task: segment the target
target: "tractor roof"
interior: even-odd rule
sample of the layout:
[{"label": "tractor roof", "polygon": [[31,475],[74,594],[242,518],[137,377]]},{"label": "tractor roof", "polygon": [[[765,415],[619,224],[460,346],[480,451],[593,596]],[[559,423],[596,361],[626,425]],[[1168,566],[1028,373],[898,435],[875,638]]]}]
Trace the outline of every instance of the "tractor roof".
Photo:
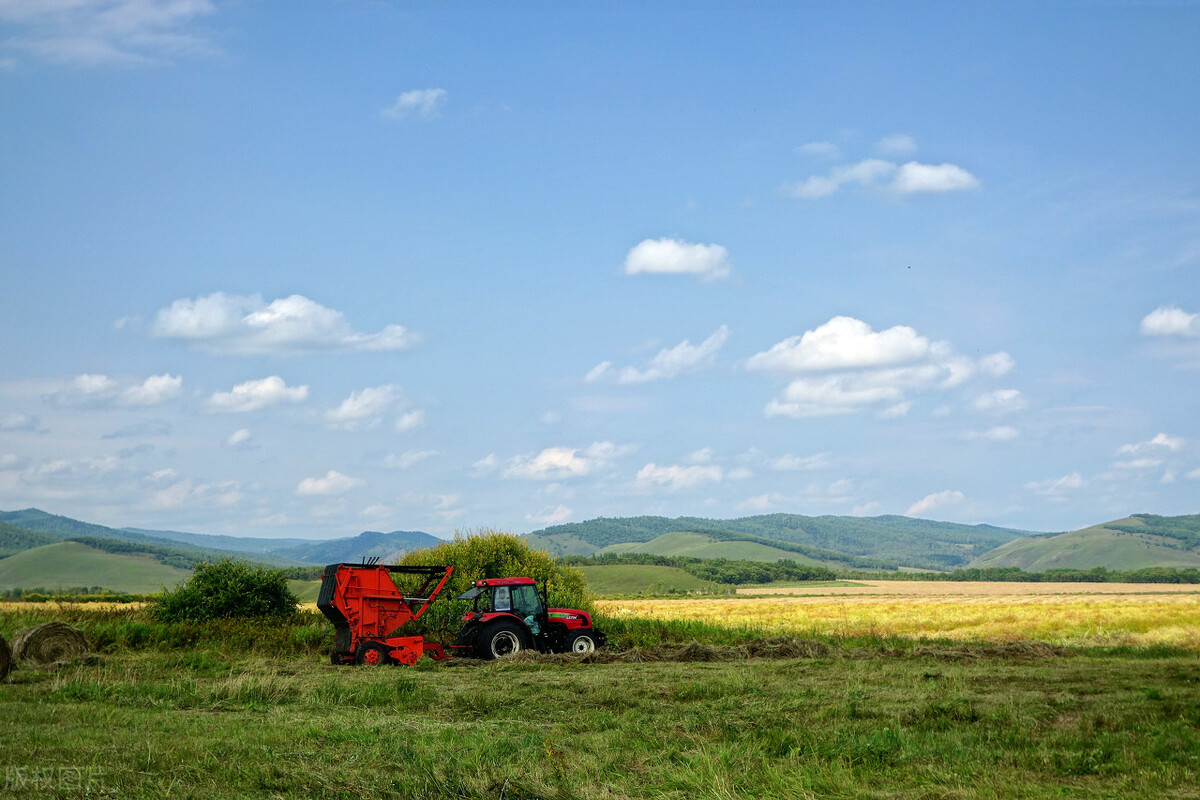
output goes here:
[{"label": "tractor roof", "polygon": [[533,579],[526,577],[509,577],[505,578],[482,579],[475,581],[473,585],[479,587],[523,585],[537,585]]}]

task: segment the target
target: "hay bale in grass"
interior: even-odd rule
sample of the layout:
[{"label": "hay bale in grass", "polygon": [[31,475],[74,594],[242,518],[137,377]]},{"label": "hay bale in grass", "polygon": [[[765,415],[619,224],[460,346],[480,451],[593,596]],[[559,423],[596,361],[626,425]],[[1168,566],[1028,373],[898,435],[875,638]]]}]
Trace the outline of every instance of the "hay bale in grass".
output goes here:
[{"label": "hay bale in grass", "polygon": [[10,671],[12,660],[12,653],[8,642],[0,635],[0,680],[4,679]]},{"label": "hay bale in grass", "polygon": [[13,659],[37,667],[51,666],[87,655],[89,648],[86,639],[80,630],[59,622],[48,622],[22,630],[14,638],[12,646]]}]

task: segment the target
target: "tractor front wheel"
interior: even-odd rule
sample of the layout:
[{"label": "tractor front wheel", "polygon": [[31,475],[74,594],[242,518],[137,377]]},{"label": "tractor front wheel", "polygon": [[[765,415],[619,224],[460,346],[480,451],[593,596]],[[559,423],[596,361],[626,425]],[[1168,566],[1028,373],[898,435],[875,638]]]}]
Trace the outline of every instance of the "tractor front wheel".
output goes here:
[{"label": "tractor front wheel", "polygon": [[528,647],[524,633],[516,624],[508,622],[497,622],[481,631],[476,639],[476,654],[478,658],[490,660],[512,656]]},{"label": "tractor front wheel", "polygon": [[386,647],[378,643],[372,642],[366,642],[359,646],[355,655],[355,663],[360,665],[369,666],[377,666],[386,664],[390,662],[390,658]]},{"label": "tractor front wheel", "polygon": [[596,648],[596,643],[594,637],[586,631],[577,631],[570,637],[567,650],[576,654],[585,654],[594,652]]}]

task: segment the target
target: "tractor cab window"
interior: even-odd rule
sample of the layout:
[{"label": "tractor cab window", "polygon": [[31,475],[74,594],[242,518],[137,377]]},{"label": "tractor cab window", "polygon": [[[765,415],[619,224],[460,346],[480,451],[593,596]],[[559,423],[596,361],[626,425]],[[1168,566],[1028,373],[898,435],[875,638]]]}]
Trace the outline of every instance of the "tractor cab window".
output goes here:
[{"label": "tractor cab window", "polygon": [[522,618],[540,615],[543,611],[543,607],[535,586],[529,585],[513,586],[513,611]]},{"label": "tractor cab window", "polygon": [[512,610],[510,591],[510,586],[497,586],[493,588],[493,598],[492,611],[508,611]]}]

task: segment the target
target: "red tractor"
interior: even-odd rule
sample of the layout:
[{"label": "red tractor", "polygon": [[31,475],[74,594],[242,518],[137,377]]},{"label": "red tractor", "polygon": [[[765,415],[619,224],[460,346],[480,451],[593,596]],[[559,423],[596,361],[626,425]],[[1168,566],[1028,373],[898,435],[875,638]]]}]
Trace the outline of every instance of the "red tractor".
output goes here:
[{"label": "red tractor", "polygon": [[[335,626],[336,640],[331,656],[332,664],[414,664],[423,654],[439,661],[449,656],[443,647],[420,636],[394,636],[396,629],[421,617],[441,592],[453,571],[451,566],[419,567],[396,566],[373,563],[330,565],[325,568],[317,606]],[[547,608],[545,588],[529,578],[480,579],[458,599],[474,604],[463,618],[464,624],[451,651],[483,659],[505,657],[529,648],[544,652],[590,652],[604,644],[605,636],[593,628],[590,615],[582,610]],[[399,589],[392,574],[414,576],[419,583],[407,593]]]}]

